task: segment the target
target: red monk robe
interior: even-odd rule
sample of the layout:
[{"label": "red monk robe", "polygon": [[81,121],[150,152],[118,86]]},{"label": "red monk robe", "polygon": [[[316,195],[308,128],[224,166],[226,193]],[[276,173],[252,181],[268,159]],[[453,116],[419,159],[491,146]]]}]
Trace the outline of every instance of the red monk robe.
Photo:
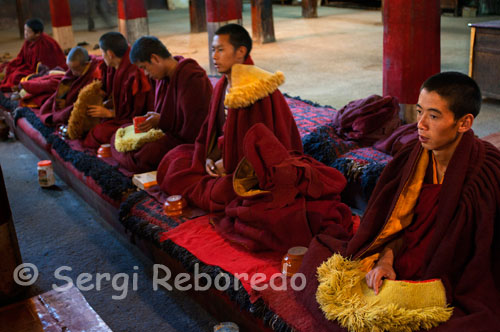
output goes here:
[{"label": "red monk robe", "polygon": [[[247,131],[256,123],[262,123],[268,127],[287,150],[294,150],[302,152],[302,145],[298,130],[288,105],[282,94],[277,88],[284,80],[282,73],[270,74],[256,74],[261,70],[254,66],[248,65],[233,65],[231,72],[233,85],[228,95],[224,98],[227,82],[225,76],[219,80],[214,89],[214,95],[211,101],[209,114],[194,145],[181,145],[167,153],[159,165],[157,179],[163,191],[169,194],[181,194],[191,203],[209,212],[218,212],[223,211],[226,205],[236,197],[232,185],[233,173],[243,156],[243,140]],[[206,157],[212,154],[216,144],[221,154],[226,175],[218,177],[211,177],[205,170]],[[224,105],[228,106],[227,113],[227,118],[224,122]]]},{"label": "red monk robe", "polygon": [[62,67],[65,71],[67,68],[65,56],[58,43],[53,38],[42,32],[39,37],[34,41],[25,41],[17,57],[9,62],[6,66],[5,78],[0,85],[0,89],[3,91],[11,91],[11,88],[19,83],[22,78],[36,71],[37,63],[41,62],[50,69],[57,67]]},{"label": "red monk robe", "polygon": [[23,89],[18,93],[22,98],[20,102],[20,106],[22,106],[34,108],[38,108],[56,91],[57,87],[63,76],[63,72],[55,71],[55,73],[49,73],[42,76],[35,77],[28,80],[22,80],[19,84]]},{"label": "red monk robe", "polygon": [[181,144],[189,144],[194,142],[207,115],[212,93],[212,85],[208,78],[204,69],[194,60],[181,57],[174,57],[179,62],[171,79],[166,78],[156,81],[154,110],[160,114],[159,128],[166,134],[161,138],[153,142],[147,143],[136,151],[120,153],[116,150],[114,144],[114,136],[111,140],[111,147],[112,155],[123,167],[132,172],[138,173],[156,170],[164,155],[173,148]]},{"label": "red monk robe", "polygon": [[[419,201],[415,206],[413,222],[402,233],[382,238],[382,230],[387,228],[387,219],[403,189],[403,185],[413,176],[416,165],[425,151],[418,141],[410,143],[401,150],[384,170],[372,195],[359,229],[350,242],[342,241],[332,228],[319,235],[311,242],[300,271],[307,276],[307,288],[300,294],[300,298],[318,320],[323,322],[327,331],[345,331],[336,322],[326,321],[314,297],[318,284],[316,272],[318,266],[336,252],[354,259],[362,259],[380,251],[395,236],[403,239],[404,246],[396,254],[394,264],[395,272],[410,280],[425,280],[440,278],[444,284],[447,300],[453,311],[451,319],[431,331],[500,331],[500,224],[500,151],[489,143],[474,137],[473,131],[469,130],[464,134],[451,159],[442,184],[438,187],[423,187]],[[372,245],[376,238],[385,239],[376,246]],[[432,231],[428,226],[432,222]]]},{"label": "red monk robe", "polygon": [[141,115],[153,110],[154,96],[154,92],[148,79],[140,68],[130,62],[129,53],[131,48],[129,47],[116,70],[112,67],[108,66],[103,78],[103,88],[112,100],[115,113],[115,117],[110,119],[103,119],[102,122],[90,130],[83,142],[84,147],[97,149],[102,144],[109,144],[112,136],[122,125],[132,122],[133,117]]},{"label": "red monk robe", "polygon": [[[62,78],[58,85],[56,90],[45,102],[38,110],[33,110],[39,117],[45,125],[56,125],[67,124],[74,104],[78,97],[80,90],[95,79],[101,79],[100,75],[101,71],[99,67],[106,68],[101,58],[92,57],[81,76],[73,75],[72,71],[68,70]],[[58,99],[64,100],[65,107],[58,108],[57,103]]]},{"label": "red monk robe", "polygon": [[266,126],[259,123],[248,130],[244,140],[244,156],[233,176],[233,187],[238,196],[225,208],[225,216],[216,223],[216,229],[233,243],[238,243],[251,251],[272,250],[283,253],[293,246],[308,246],[313,236],[321,232],[333,222],[344,229],[347,235],[353,233],[353,226],[350,208],[340,202],[340,194],[347,184],[344,176],[336,169],[325,165],[304,154],[286,150]]}]

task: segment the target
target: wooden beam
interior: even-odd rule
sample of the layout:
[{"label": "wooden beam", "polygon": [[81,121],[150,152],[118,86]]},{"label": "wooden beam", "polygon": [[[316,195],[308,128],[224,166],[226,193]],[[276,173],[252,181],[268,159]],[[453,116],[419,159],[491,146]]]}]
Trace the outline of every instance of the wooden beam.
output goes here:
[{"label": "wooden beam", "polygon": [[316,18],[318,17],[317,12],[317,0],[302,0],[302,16],[305,18]]},{"label": "wooden beam", "polygon": [[253,40],[257,43],[266,43],[275,42],[275,37],[273,19],[272,4],[272,0],[251,0],[252,26],[252,34]]},{"label": "wooden beam", "polygon": [[203,32],[207,31],[206,12],[205,0],[189,0],[190,24],[190,32],[193,33]]}]

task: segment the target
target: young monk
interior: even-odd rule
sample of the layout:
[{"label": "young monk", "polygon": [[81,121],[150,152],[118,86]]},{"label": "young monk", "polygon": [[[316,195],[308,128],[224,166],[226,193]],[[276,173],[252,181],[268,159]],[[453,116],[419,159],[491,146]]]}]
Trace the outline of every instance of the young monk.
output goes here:
[{"label": "young monk", "polygon": [[[308,275],[308,288],[301,296],[316,317],[323,317],[315,300],[315,291],[317,280],[314,275],[319,264],[335,252],[354,259],[359,259],[366,264],[366,283],[378,294],[384,278],[417,281],[439,278],[444,285],[447,301],[454,311],[451,319],[437,327],[434,331],[500,331],[500,209],[500,151],[490,144],[475,137],[471,127],[480,110],[481,94],[476,82],[466,75],[455,72],[444,72],[431,77],[423,84],[416,107],[417,115],[418,140],[407,144],[385,168],[372,195],[358,231],[345,247],[332,232],[317,236],[311,243],[302,270]],[[331,331],[340,330],[336,322],[331,322]]]},{"label": "young monk", "polygon": [[21,79],[26,76],[35,72],[38,63],[42,63],[50,69],[57,67],[67,69],[65,56],[58,43],[48,35],[43,32],[44,26],[41,20],[34,18],[26,21],[24,28],[24,35],[25,41],[17,57],[9,62],[5,67],[5,76],[3,80],[0,84],[0,90],[8,92],[16,88]]},{"label": "young monk", "polygon": [[163,156],[170,150],[180,144],[186,144],[194,142],[207,115],[212,91],[212,86],[204,69],[200,67],[195,60],[172,55],[157,37],[145,36],[138,39],[133,45],[130,52],[130,60],[144,71],[151,78],[155,80],[155,95],[154,112],[148,112],[146,120],[138,126],[143,133],[153,128],[160,128],[165,135],[156,141],[147,143],[137,150],[129,152],[118,152],[114,146],[114,139],[112,139],[112,155],[124,168],[136,173],[156,170]]},{"label": "young monk", "polygon": [[74,104],[76,101],[80,90],[95,79],[100,79],[100,73],[99,66],[102,65],[102,61],[95,57],[91,58],[85,48],[78,46],[71,49],[67,57],[68,70],[62,78],[58,85],[56,92],[43,104],[38,112],[43,123],[47,125],[56,125],[67,124]]},{"label": "young monk", "polygon": [[[158,168],[158,182],[167,194],[182,194],[193,204],[207,211],[219,212],[236,196],[232,187],[233,172],[243,156],[243,139],[248,129],[257,123],[262,123],[268,127],[287,150],[295,150],[302,151],[302,145],[298,130],[287,103],[277,87],[284,78],[278,74],[258,76],[255,72],[260,70],[251,64],[250,54],[252,41],[247,31],[240,25],[230,24],[220,28],[216,31],[212,46],[213,50],[213,60],[217,69],[223,76],[215,86],[208,116],[194,145],[182,145],[170,151],[163,159]],[[268,91],[264,89],[266,78],[270,87]]]},{"label": "young monk", "polygon": [[131,122],[134,116],[145,114],[149,110],[153,110],[153,91],[149,82],[143,71],[134,64],[131,63],[129,58],[130,48],[124,36],[117,32],[108,32],[100,37],[99,44],[107,69],[103,74],[103,89],[108,94],[108,99],[104,106],[92,105],[88,110],[88,116],[101,118],[102,122],[90,130],[83,142],[85,147],[97,149],[102,144],[109,144],[112,136],[118,128],[123,125]]}]

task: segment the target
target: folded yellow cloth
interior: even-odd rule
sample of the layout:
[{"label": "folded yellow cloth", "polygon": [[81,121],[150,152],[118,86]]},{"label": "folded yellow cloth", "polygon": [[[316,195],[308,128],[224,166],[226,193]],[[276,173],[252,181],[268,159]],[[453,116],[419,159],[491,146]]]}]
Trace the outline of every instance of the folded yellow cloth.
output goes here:
[{"label": "folded yellow cloth", "polygon": [[147,132],[143,133],[135,133],[133,124],[126,127],[118,129],[116,133],[115,140],[115,147],[118,152],[123,152],[134,151],[140,148],[145,144],[149,142],[152,142],[164,136],[164,133],[159,129],[151,129]]},{"label": "folded yellow cloth", "polygon": [[445,290],[441,280],[437,279],[418,282],[385,280],[377,296],[367,285],[365,279],[366,273],[362,271],[360,261],[351,261],[336,253],[318,268],[318,275],[319,285],[316,295],[316,299],[328,320],[337,320],[340,325],[351,331],[361,332],[378,331],[417,331],[423,329],[428,330],[446,321],[451,317],[453,308],[447,306]]},{"label": "folded yellow cloth", "polygon": [[283,84],[285,79],[283,73],[279,71],[271,73],[253,65],[235,64],[231,70],[231,79],[232,85],[228,93],[225,98],[224,105],[230,108],[243,108],[251,105],[257,101],[271,94],[277,89],[279,85]]}]

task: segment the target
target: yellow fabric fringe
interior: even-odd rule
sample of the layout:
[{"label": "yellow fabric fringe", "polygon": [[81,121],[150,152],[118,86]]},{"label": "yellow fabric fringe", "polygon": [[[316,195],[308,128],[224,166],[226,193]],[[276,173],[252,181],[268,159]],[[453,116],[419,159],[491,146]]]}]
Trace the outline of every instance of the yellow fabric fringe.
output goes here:
[{"label": "yellow fabric fringe", "polygon": [[280,85],[284,83],[285,78],[282,72],[278,71],[273,74],[255,66],[251,65],[235,64],[231,70],[231,79],[232,85],[228,93],[225,98],[224,104],[229,108],[243,108],[251,105],[257,101],[273,93]]},{"label": "yellow fabric fringe", "polygon": [[118,152],[123,152],[134,151],[142,147],[144,144],[155,141],[165,135],[160,129],[151,129],[147,132],[143,133],[135,133],[133,124],[126,127],[118,129],[116,133],[115,140],[115,147]]},{"label": "yellow fabric fringe", "polygon": [[67,132],[70,139],[77,139],[82,138],[82,136],[100,122],[100,118],[87,116],[88,105],[103,105],[103,97],[101,93],[102,81],[96,80],[81,89],[78,95],[77,101],[75,102],[69,118]]},{"label": "yellow fabric fringe", "polygon": [[347,259],[336,253],[320,266],[317,271],[319,283],[316,299],[328,320],[337,320],[340,325],[351,331],[361,332],[398,331],[409,332],[423,329],[428,330],[448,320],[452,316],[453,308],[447,306],[445,290],[442,282],[438,279],[421,282],[397,281],[385,280],[377,296],[366,284],[365,277],[366,273],[361,271],[361,262]]}]

